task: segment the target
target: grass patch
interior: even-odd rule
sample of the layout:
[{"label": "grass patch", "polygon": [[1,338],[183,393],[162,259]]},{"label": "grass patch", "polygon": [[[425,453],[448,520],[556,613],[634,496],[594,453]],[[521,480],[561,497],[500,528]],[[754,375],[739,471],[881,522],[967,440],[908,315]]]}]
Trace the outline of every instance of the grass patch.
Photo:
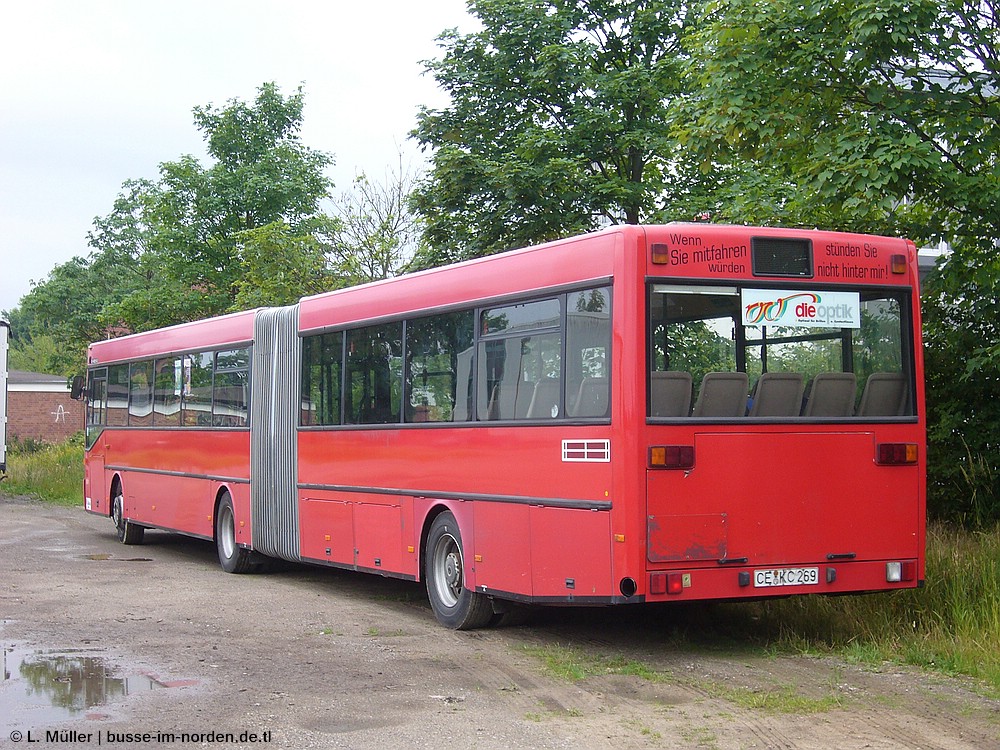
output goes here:
[{"label": "grass patch", "polygon": [[987,693],[1000,698],[1000,527],[987,531],[966,531],[934,523],[928,529],[926,584],[923,588],[882,594],[835,597],[810,596],[726,606],[720,617],[730,619],[730,626],[753,636],[757,641],[786,651],[838,653],[857,663],[875,665],[888,661],[915,665],[948,674],[964,674],[984,682]]},{"label": "grass patch", "polygon": [[807,714],[824,712],[840,708],[844,705],[843,699],[836,695],[829,695],[818,698],[810,698],[799,694],[791,687],[768,689],[755,689],[744,687],[729,687],[716,682],[702,683],[702,687],[712,696],[725,699],[745,709],[762,711],[768,713]]},{"label": "grass patch", "polygon": [[557,645],[535,646],[527,645],[522,647],[526,653],[542,662],[546,671],[550,674],[563,680],[578,681],[592,676],[605,675],[632,675],[651,681],[664,680],[664,676],[640,662],[621,656],[609,656],[585,651],[579,648]]},{"label": "grass patch", "polygon": [[7,454],[7,476],[0,484],[0,490],[7,495],[29,495],[45,501],[68,506],[83,504],[83,439],[82,434],[62,443],[53,445],[28,442],[22,445],[12,441]]}]

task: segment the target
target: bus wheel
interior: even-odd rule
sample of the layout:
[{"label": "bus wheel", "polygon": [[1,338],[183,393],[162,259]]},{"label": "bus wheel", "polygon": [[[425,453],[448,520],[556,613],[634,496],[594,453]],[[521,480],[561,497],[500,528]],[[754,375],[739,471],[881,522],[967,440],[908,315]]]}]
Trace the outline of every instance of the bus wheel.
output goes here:
[{"label": "bus wheel", "polygon": [[116,485],[114,496],[112,500],[112,519],[116,527],[119,541],[127,545],[137,545],[143,543],[145,528],[131,522],[124,517],[124,500],[121,485]]},{"label": "bus wheel", "polygon": [[253,568],[253,555],[251,551],[238,545],[235,539],[235,517],[231,497],[227,492],[221,499],[216,516],[215,527],[215,535],[219,559],[222,567],[227,573],[247,573]]},{"label": "bus wheel", "polygon": [[459,527],[452,513],[444,512],[435,518],[429,531],[426,547],[424,576],[431,606],[438,621],[447,627],[459,630],[472,629],[488,625],[493,615],[492,607],[488,597],[465,588],[463,547]]}]

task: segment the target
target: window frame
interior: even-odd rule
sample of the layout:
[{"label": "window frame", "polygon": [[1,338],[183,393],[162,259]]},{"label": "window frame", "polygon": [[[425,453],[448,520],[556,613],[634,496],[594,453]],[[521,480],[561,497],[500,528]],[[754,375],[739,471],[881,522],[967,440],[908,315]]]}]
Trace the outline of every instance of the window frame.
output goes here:
[{"label": "window frame", "polygon": [[[665,278],[647,278],[645,299],[646,405],[646,422],[650,424],[671,423],[729,423],[778,422],[791,425],[821,422],[843,423],[892,422],[910,423],[917,421],[915,390],[917,366],[914,349],[913,289],[908,287],[878,285],[849,287],[811,283],[793,284],[788,282],[760,283],[751,279],[703,282]],[[896,416],[853,415],[836,417],[811,416],[800,413],[795,416],[781,417],[740,416],[736,417],[660,417],[652,416],[653,405],[651,376],[659,357],[654,336],[653,303],[654,294],[678,293],[732,295],[738,298],[743,288],[762,289],[800,289],[804,291],[859,292],[862,306],[877,299],[892,299],[898,305],[899,321],[899,351],[900,365],[907,389],[907,413]],[[839,329],[818,329],[818,333],[764,339],[776,344],[841,338],[841,372],[857,373],[856,351],[861,329]],[[747,328],[736,317],[720,315],[733,321],[733,356],[735,360],[735,372],[747,372],[747,349],[762,344],[761,338],[747,339]],[[855,405],[860,401],[865,385],[859,381],[856,386]],[[763,372],[767,372],[766,355],[759,359]],[[698,385],[695,381],[692,397],[692,408],[698,392]],[[755,383],[749,383],[748,398],[752,397]],[[713,318],[691,318],[688,322]],[[809,389],[809,381],[805,382],[805,394]]]}]

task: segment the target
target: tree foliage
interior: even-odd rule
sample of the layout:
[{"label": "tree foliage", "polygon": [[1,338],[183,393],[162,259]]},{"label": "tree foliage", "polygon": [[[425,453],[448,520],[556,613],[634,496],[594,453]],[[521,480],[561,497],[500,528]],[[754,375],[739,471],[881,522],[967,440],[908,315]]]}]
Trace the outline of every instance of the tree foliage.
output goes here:
[{"label": "tree foliage", "polygon": [[79,371],[87,343],[111,335],[139,331],[255,306],[282,304],[344,284],[328,267],[327,254],[338,223],[319,208],[333,187],[325,171],[333,158],[304,146],[299,138],[304,102],[302,89],[285,98],[274,84],[263,84],[252,103],[233,99],[222,107],[195,107],[194,122],[204,136],[210,163],[205,166],[189,154],[160,165],[158,179],[129,179],[107,215],[96,219],[88,238],[92,253],[60,265],[30,291],[9,315],[14,333],[13,360],[43,371],[70,374]]},{"label": "tree foliage", "polygon": [[818,214],[832,227],[892,231],[923,240],[944,236],[960,247],[989,247],[1000,226],[1000,178],[995,165],[1000,143],[998,30],[995,0],[812,0],[808,2],[729,0],[705,3],[696,31],[690,35],[692,90],[676,133],[710,162],[744,158],[776,168],[795,187],[781,208],[783,216],[806,222]]},{"label": "tree foliage", "polygon": [[312,258],[321,232],[330,228],[330,220],[319,210],[332,185],[324,171],[333,158],[304,146],[299,138],[304,100],[303,90],[284,98],[274,84],[263,84],[252,104],[233,99],[224,107],[195,107],[195,125],[202,131],[212,163],[204,167],[192,155],[161,164],[158,181],[130,180],[108,216],[97,219],[90,237],[96,260],[120,269],[131,268],[116,300],[109,301],[102,314],[105,324],[138,331],[221,313],[238,308],[251,298],[259,303],[287,300],[287,283],[273,287],[278,298],[269,298],[261,288],[249,294],[245,277],[263,278],[267,265],[276,261],[260,253],[260,244],[276,240],[275,227],[280,227],[286,261],[289,236],[304,238],[299,245]]},{"label": "tree foliage", "polygon": [[598,222],[636,222],[647,220],[703,177],[684,167],[677,140],[669,133],[670,112],[683,90],[681,35],[689,10],[685,2],[641,0],[472,0],[468,8],[481,22],[483,30],[463,36],[452,30],[440,38],[444,56],[426,65],[452,101],[441,110],[423,109],[413,136],[432,151],[432,170],[415,192],[415,206],[425,220],[428,247],[419,260],[421,266],[475,256],[595,227]]}]

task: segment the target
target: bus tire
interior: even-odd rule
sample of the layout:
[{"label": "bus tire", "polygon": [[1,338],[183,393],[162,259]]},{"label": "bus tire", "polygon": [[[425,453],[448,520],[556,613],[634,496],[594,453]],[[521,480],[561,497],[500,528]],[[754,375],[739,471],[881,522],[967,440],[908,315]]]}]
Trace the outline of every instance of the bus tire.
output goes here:
[{"label": "bus tire", "polygon": [[443,512],[434,519],[427,537],[424,560],[424,577],[430,603],[435,616],[442,625],[457,630],[475,629],[489,624],[494,614],[489,598],[465,587],[463,545],[460,530],[452,512]]},{"label": "bus tire", "polygon": [[123,492],[120,484],[116,484],[113,494],[111,518],[116,527],[119,541],[126,545],[138,545],[143,543],[145,528],[130,521],[125,517]]},{"label": "bus tire", "polygon": [[235,538],[235,516],[231,497],[227,491],[221,498],[216,515],[215,524],[215,537],[220,564],[224,571],[229,573],[240,574],[249,572],[254,569],[254,559],[252,551],[238,545]]}]

